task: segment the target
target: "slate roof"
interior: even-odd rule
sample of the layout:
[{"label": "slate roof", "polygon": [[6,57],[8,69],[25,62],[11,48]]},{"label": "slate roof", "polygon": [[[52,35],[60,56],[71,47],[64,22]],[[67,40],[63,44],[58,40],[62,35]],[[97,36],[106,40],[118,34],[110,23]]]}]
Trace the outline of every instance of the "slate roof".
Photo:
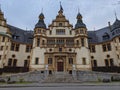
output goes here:
[{"label": "slate roof", "polygon": [[[94,31],[88,31],[88,39],[89,43],[99,43],[103,42],[108,41],[117,36],[120,36],[120,27],[119,29],[120,25],[120,22],[116,21],[111,26],[111,27],[115,27],[115,24],[117,28],[114,28],[114,30],[110,30],[112,29],[108,26],[104,28]],[[34,32],[32,31],[26,31],[16,27],[9,25],[8,24],[8,29],[9,27],[11,34],[12,32],[12,40],[18,42],[28,44],[32,44],[33,42],[33,36]],[[114,36],[113,34],[114,31]],[[116,24],[117,22],[117,26]]]},{"label": "slate roof", "polygon": [[115,21],[112,26],[112,30],[117,29],[115,28],[120,28],[120,19],[119,21],[116,17],[116,21]]},{"label": "slate roof", "polygon": [[42,12],[39,16],[39,20],[37,24],[36,23],[35,28],[42,28],[46,29],[46,24],[44,22],[44,14]]},{"label": "slate roof", "polygon": [[79,13],[78,12],[77,18],[77,22],[75,26],[75,29],[80,28],[86,28],[86,26],[83,22],[82,19],[82,15]]},{"label": "slate roof", "polygon": [[32,44],[33,42],[33,31],[26,31],[16,27],[9,25],[8,24],[8,29],[9,27],[11,34],[12,32],[12,39],[13,41],[27,44]]}]

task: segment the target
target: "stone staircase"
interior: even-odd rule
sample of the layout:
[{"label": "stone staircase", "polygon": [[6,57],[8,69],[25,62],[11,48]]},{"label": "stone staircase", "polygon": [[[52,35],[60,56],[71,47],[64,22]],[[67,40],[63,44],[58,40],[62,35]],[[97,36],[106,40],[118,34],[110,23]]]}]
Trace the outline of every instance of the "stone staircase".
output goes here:
[{"label": "stone staircase", "polygon": [[73,77],[72,75],[64,72],[57,72],[51,75],[47,75],[49,76],[42,82],[45,83],[68,83],[79,82],[81,81],[79,81],[74,78]]}]

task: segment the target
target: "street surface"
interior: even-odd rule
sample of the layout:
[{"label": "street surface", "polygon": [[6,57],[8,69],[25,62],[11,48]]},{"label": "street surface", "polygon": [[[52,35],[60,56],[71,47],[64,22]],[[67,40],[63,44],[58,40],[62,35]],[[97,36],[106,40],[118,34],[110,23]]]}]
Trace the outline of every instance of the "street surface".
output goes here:
[{"label": "street surface", "polygon": [[0,88],[0,90],[120,90],[120,86],[64,86],[60,87],[58,86],[54,87],[50,86],[52,87],[13,87],[9,88],[11,87],[6,88],[8,87],[4,88]]}]

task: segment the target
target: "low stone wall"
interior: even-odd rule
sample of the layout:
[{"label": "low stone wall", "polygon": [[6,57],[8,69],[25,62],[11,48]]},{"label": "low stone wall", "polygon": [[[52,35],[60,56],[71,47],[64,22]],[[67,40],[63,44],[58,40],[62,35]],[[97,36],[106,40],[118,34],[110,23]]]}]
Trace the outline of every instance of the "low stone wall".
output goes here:
[{"label": "low stone wall", "polygon": [[118,73],[106,73],[100,72],[86,71],[78,71],[77,70],[76,75],[77,80],[82,81],[104,81],[102,80],[107,79],[111,80],[111,78],[119,78],[120,80],[120,74]]},{"label": "low stone wall", "polygon": [[[117,79],[115,80],[119,79],[120,82],[120,74],[118,73],[106,73],[100,72],[86,71],[77,71],[74,77],[76,81],[81,82],[97,81],[103,81],[104,79],[108,80],[115,79],[113,80]],[[21,73],[12,75],[4,76],[0,77],[0,80],[5,80],[6,82],[9,81],[22,82],[26,81],[27,82],[45,82],[43,81],[47,80],[46,72],[44,70],[44,73],[40,71],[35,71],[33,72]],[[69,78],[68,76],[67,78]]]},{"label": "low stone wall", "polygon": [[39,82],[44,80],[45,78],[45,74],[43,72],[39,71],[36,71],[32,72],[22,73],[11,75],[0,77],[0,79],[4,79],[5,81],[9,81],[10,78],[10,81],[14,81],[18,82],[22,81],[33,82]]}]

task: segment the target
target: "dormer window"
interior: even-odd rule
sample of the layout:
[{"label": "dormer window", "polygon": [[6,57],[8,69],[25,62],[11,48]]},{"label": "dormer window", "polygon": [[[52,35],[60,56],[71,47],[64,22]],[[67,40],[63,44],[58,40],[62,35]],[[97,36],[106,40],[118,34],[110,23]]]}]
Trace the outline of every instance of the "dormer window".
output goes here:
[{"label": "dormer window", "polygon": [[114,37],[115,33],[115,32],[113,32],[112,34]]},{"label": "dormer window", "polygon": [[108,40],[110,37],[108,33],[104,33],[103,38],[103,40]]}]

